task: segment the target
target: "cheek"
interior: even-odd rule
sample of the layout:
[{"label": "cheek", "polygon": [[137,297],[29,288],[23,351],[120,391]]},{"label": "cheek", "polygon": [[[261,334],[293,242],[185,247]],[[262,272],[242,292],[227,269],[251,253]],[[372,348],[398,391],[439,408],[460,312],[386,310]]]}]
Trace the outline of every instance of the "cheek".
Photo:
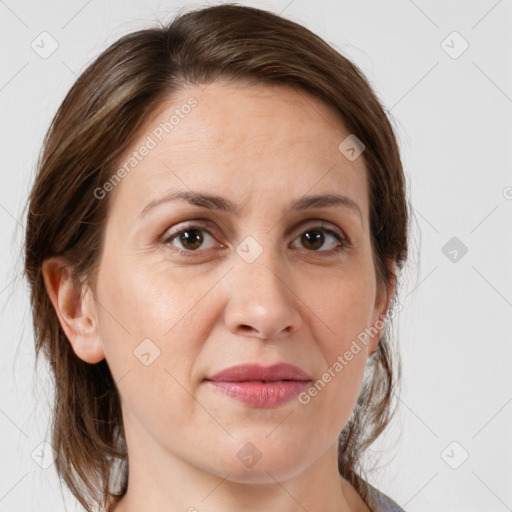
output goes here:
[{"label": "cheek", "polygon": [[364,269],[339,272],[333,280],[325,281],[316,278],[315,292],[301,295],[308,298],[305,302],[309,325],[314,327],[315,350],[320,351],[322,363],[321,374],[317,375],[316,385],[311,391],[311,403],[305,407],[316,408],[316,414],[324,415],[326,433],[331,432],[348,421],[359,396],[364,373],[368,358],[368,328],[371,324],[375,294],[374,281],[365,276],[373,276],[371,267]]},{"label": "cheek", "polygon": [[150,265],[121,266],[105,265],[98,281],[99,323],[107,361],[115,378],[120,378],[129,371],[144,380],[150,367],[166,374],[162,384],[154,383],[165,388],[172,379],[166,370],[185,385],[190,381],[194,362],[201,350],[211,328],[211,322],[215,321],[211,297],[208,293],[212,286],[207,280],[192,278],[192,273],[172,268],[169,262],[155,262]]},{"label": "cheek", "polygon": [[175,278],[171,281],[139,272],[128,272],[119,267],[113,272],[103,274],[102,286],[98,286],[99,301],[103,307],[99,307],[99,321],[107,362],[120,393],[122,401],[132,416],[138,418],[138,422],[155,431],[164,430],[172,423],[174,430],[186,425],[195,413],[196,406],[188,391],[194,393],[195,379],[194,364],[203,346],[209,327],[207,308],[212,306],[211,301],[198,301],[211,287],[182,286],[183,280]]},{"label": "cheek", "polygon": [[105,305],[102,317],[102,326],[109,325],[113,322],[130,338],[132,343],[145,338],[160,340],[164,343],[177,331],[184,328],[194,315],[190,314],[198,300],[201,292],[197,286],[198,282],[181,278],[182,272],[173,271],[169,262],[152,262],[144,264],[105,266],[101,284],[98,288],[99,300]]},{"label": "cheek", "polygon": [[313,316],[311,320],[319,329],[317,339],[331,364],[338,355],[342,354],[351,344],[371,323],[373,314],[375,297],[375,282],[367,276],[373,277],[371,268],[358,270],[352,268],[336,273],[332,273],[324,279],[315,278],[314,292],[311,292],[311,288],[304,288],[301,296],[306,297],[305,303]]}]

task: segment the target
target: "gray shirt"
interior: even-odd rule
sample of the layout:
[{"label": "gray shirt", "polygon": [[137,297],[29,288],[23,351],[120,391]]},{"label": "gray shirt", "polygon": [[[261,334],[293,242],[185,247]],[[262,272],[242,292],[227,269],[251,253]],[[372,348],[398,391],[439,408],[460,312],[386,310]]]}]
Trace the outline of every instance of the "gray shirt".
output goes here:
[{"label": "gray shirt", "polygon": [[400,506],[389,497],[374,487],[370,484],[368,484],[370,489],[370,494],[368,499],[370,508],[371,508],[372,512],[406,512]]}]

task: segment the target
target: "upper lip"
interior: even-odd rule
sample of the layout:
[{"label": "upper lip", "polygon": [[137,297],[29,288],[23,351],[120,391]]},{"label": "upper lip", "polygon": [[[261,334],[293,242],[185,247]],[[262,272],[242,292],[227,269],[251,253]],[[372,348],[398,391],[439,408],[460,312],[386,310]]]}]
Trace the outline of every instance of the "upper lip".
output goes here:
[{"label": "upper lip", "polygon": [[280,363],[270,366],[264,366],[256,364],[242,364],[233,366],[225,369],[211,376],[206,378],[206,380],[221,382],[260,381],[275,381],[286,380],[307,381],[312,380],[310,376],[300,368],[286,363]]}]

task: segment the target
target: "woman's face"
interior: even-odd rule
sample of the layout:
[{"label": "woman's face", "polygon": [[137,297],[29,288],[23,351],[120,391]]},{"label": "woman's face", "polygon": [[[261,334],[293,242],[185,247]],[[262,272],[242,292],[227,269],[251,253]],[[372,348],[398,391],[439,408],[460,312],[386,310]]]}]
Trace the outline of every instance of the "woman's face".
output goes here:
[{"label": "woman's face", "polygon": [[[370,242],[368,192],[364,159],[340,146],[349,134],[331,109],[315,98],[282,86],[214,84],[184,89],[152,114],[123,162],[129,170],[113,191],[95,297],[100,343],[120,393],[130,459],[160,461],[152,467],[163,472],[169,459],[183,463],[238,482],[265,482],[292,476],[307,468],[336,444],[338,435],[348,421],[358,397],[368,356],[375,351],[380,332],[361,343],[362,334],[375,323],[388,304],[378,292]],[[226,368],[247,363],[268,366],[284,362],[300,368],[313,382],[322,381],[315,391],[306,383],[213,384],[206,379]],[[185,199],[165,200],[172,193],[210,194],[218,199],[192,204]],[[307,198],[331,194],[343,195],[352,202],[308,203]],[[262,388],[286,395],[286,399],[273,401],[273,392]],[[237,391],[248,395],[245,401],[228,393]]]}]

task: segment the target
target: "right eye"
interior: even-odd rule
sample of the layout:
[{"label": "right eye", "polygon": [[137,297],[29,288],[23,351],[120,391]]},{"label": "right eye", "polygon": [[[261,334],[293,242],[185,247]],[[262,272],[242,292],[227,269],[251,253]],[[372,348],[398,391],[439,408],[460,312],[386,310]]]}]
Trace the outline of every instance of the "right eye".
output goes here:
[{"label": "right eye", "polygon": [[[193,256],[193,252],[203,252],[198,249],[205,243],[205,233],[207,241],[209,237],[214,242],[214,238],[204,226],[195,224],[191,224],[182,229],[165,234],[161,242],[175,250],[181,255],[188,256]],[[176,247],[173,242],[178,241],[181,247]],[[213,246],[204,248],[207,249],[212,248]]]}]

